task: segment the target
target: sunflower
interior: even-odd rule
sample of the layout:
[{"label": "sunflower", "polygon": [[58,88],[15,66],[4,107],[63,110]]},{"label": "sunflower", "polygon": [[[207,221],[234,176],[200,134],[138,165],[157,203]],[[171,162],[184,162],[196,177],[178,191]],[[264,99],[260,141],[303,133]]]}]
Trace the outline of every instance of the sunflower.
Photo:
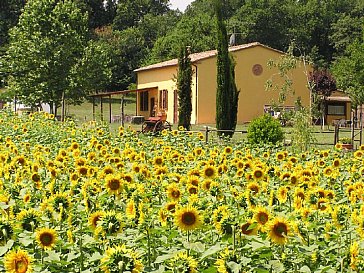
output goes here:
[{"label": "sunflower", "polygon": [[363,157],[363,150],[360,149],[354,152],[354,158],[358,159],[362,159]]},{"label": "sunflower", "polygon": [[23,250],[19,249],[17,250],[13,250],[7,253],[4,258],[4,266],[7,273],[28,273],[32,272],[32,260],[28,253]]},{"label": "sunflower", "polygon": [[222,205],[215,209],[212,216],[212,219],[216,230],[221,234],[223,233],[223,222],[229,218],[230,213],[228,208],[226,205]]},{"label": "sunflower", "polygon": [[206,165],[202,172],[204,178],[205,177],[207,179],[212,179],[216,176],[217,172],[216,168],[215,167],[211,165],[207,165],[207,167]]},{"label": "sunflower", "polygon": [[241,232],[245,235],[256,235],[258,230],[257,225],[258,224],[252,221],[253,220],[249,220],[242,224],[240,228],[241,228]]},{"label": "sunflower", "polygon": [[64,192],[65,193],[56,193],[56,194],[52,196],[51,201],[52,206],[55,211],[59,213],[62,211],[60,210],[66,210],[70,207],[71,203],[70,199],[68,194]]},{"label": "sunflower", "polygon": [[104,256],[101,260],[101,270],[106,273],[125,272],[138,273],[143,271],[143,265],[139,259],[139,255],[135,252],[133,250],[129,249],[124,245],[120,245],[107,249]]},{"label": "sunflower", "polygon": [[165,207],[167,211],[172,212],[170,213],[174,213],[175,212],[176,204],[175,202],[171,202],[167,203]]},{"label": "sunflower", "polygon": [[264,207],[256,207],[255,209],[254,218],[258,225],[263,226],[270,220],[270,214],[266,208]]},{"label": "sunflower", "polygon": [[189,206],[190,207],[181,208],[175,212],[175,223],[180,229],[184,231],[188,231],[196,229],[200,227],[202,223],[202,217],[198,211],[198,210],[193,207]]},{"label": "sunflower", "polygon": [[277,197],[280,203],[285,203],[287,201],[288,193],[288,188],[286,186],[282,186],[278,189],[277,196]]},{"label": "sunflower", "polygon": [[281,217],[277,217],[269,223],[268,229],[268,233],[271,240],[275,243],[282,245],[287,243],[289,234],[290,234],[290,226],[289,222],[285,219]]},{"label": "sunflower", "polygon": [[264,173],[262,169],[260,168],[256,168],[258,167],[254,168],[252,172],[252,177],[255,178],[253,179],[257,181],[258,180],[262,180],[260,179],[264,178]]},{"label": "sunflower", "polygon": [[171,183],[167,188],[167,194],[168,198],[172,199],[173,200],[178,201],[181,197],[181,192],[178,186],[179,185],[175,183]]},{"label": "sunflower", "polygon": [[153,165],[158,166],[162,166],[164,162],[163,157],[159,156],[155,156],[157,157],[154,157],[153,161]]},{"label": "sunflower", "polygon": [[128,219],[133,219],[137,216],[137,212],[134,199],[131,198],[127,203],[126,206],[125,212]]},{"label": "sunflower", "polygon": [[40,222],[40,213],[31,208],[32,209],[24,210],[20,211],[18,215],[17,214],[17,219],[19,222],[22,229],[29,231],[34,231],[38,226]]},{"label": "sunflower", "polygon": [[104,212],[102,211],[96,211],[94,212],[89,216],[88,221],[89,225],[93,230],[97,227],[100,220],[104,214]]},{"label": "sunflower", "polygon": [[276,155],[276,159],[279,161],[281,161],[285,158],[285,154],[282,152],[277,152]]},{"label": "sunflower", "polygon": [[0,219],[0,243],[5,243],[13,236],[14,232],[13,226],[12,225],[9,221],[4,218]]},{"label": "sunflower", "polygon": [[350,246],[350,268],[355,271],[357,270],[357,266],[359,262],[358,255],[359,257],[359,246],[358,242],[354,241]]},{"label": "sunflower", "polygon": [[250,182],[249,184],[248,182],[247,189],[254,195],[258,194],[260,190],[260,186],[255,182]]},{"label": "sunflower", "polygon": [[119,176],[108,174],[105,178],[105,187],[110,194],[116,194],[116,195],[120,194],[121,190],[123,189],[123,185],[122,180]]},{"label": "sunflower", "polygon": [[168,268],[173,269],[173,273],[174,272],[197,273],[197,266],[198,264],[196,260],[192,257],[187,254],[187,252],[179,252],[172,258],[168,264]]},{"label": "sunflower", "polygon": [[100,217],[100,221],[98,224],[102,229],[102,230],[106,235],[110,235],[117,234],[122,228],[122,219],[121,214],[117,213],[114,211],[109,211],[105,213]]},{"label": "sunflower", "polygon": [[56,242],[57,238],[57,234],[55,230],[54,229],[46,228],[40,228],[36,233],[36,239],[40,247],[44,249],[52,249],[54,246]]},{"label": "sunflower", "polygon": [[233,148],[230,146],[226,146],[224,149],[224,154],[231,154],[233,152]]}]

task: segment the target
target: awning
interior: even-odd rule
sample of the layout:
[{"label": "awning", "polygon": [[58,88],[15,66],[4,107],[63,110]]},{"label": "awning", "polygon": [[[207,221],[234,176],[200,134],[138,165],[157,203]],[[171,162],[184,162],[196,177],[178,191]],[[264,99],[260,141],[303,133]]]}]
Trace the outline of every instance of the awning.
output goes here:
[{"label": "awning", "polygon": [[148,88],[137,89],[131,90],[127,90],[117,91],[107,92],[99,93],[91,95],[89,96],[92,97],[109,97],[113,95],[126,94],[130,93],[134,93],[148,91],[154,90],[158,88],[159,87],[150,87]]},{"label": "awning", "polygon": [[345,96],[330,96],[332,97],[327,97],[326,100],[329,101],[345,102],[351,102],[351,99],[349,97]]}]

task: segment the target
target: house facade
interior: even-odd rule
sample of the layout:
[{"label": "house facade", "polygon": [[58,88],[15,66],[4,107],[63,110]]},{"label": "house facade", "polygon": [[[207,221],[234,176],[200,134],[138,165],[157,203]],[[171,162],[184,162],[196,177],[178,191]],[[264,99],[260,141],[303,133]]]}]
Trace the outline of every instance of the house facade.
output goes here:
[{"label": "house facade", "polygon": [[[237,123],[241,124],[249,121],[269,111],[278,101],[278,92],[273,90],[267,91],[265,87],[268,80],[272,80],[274,84],[282,84],[282,80],[278,75],[278,68],[268,68],[267,62],[271,60],[279,60],[284,53],[256,42],[228,48],[233,56],[236,64],[235,71],[235,78],[238,90],[240,90]],[[148,89],[148,91],[137,93],[137,114],[147,118],[161,112],[166,112],[169,123],[178,123],[178,99],[176,81],[178,66],[178,59],[162,62],[137,69],[137,89]],[[207,52],[195,53],[190,55],[193,70],[192,85],[192,109],[191,124],[215,124],[216,104],[216,69],[217,50],[205,51]],[[310,93],[307,87],[307,74],[312,68],[300,64],[290,72],[289,76],[293,83],[294,94],[288,95],[283,107],[294,110],[295,102],[299,97],[302,105],[309,106],[310,102]]]}]

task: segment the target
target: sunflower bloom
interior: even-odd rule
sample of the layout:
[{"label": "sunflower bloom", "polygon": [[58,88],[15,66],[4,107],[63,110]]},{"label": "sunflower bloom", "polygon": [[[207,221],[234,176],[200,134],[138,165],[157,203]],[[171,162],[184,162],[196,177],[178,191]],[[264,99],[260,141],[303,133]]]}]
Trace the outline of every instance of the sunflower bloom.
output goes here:
[{"label": "sunflower bloom", "polygon": [[196,229],[200,227],[202,223],[202,218],[197,209],[196,209],[192,207],[185,207],[187,208],[182,208],[176,211],[175,214],[175,223],[180,229],[184,231],[188,231]]},{"label": "sunflower bloom", "polygon": [[4,264],[6,272],[7,273],[28,273],[32,272],[32,260],[28,253],[25,251],[20,249],[18,250],[13,250],[6,254],[4,258]]},{"label": "sunflower bloom", "polygon": [[169,267],[177,270],[177,272],[183,272],[192,273],[196,273],[197,271],[197,267],[198,263],[197,262],[193,257],[189,256],[188,255],[186,252],[182,252],[178,253],[173,257],[169,263]]},{"label": "sunflower bloom", "polygon": [[89,225],[92,229],[96,229],[96,228],[98,225],[98,223],[104,214],[104,212],[102,211],[96,211],[94,212],[89,216],[88,221]]},{"label": "sunflower bloom", "polygon": [[287,243],[288,239],[288,235],[290,234],[290,227],[289,223],[286,219],[279,217],[277,217],[270,223],[268,229],[268,233],[270,238],[274,243],[282,245]]},{"label": "sunflower bloom", "polygon": [[41,247],[44,249],[52,249],[54,246],[56,242],[57,238],[57,234],[55,230],[54,229],[46,228],[42,228],[38,230],[36,234],[36,239],[40,247]]},{"label": "sunflower bloom", "polygon": [[139,255],[135,252],[133,250],[129,249],[124,245],[121,245],[106,249],[105,256],[101,260],[101,270],[106,273],[120,272],[124,272],[139,273],[143,271],[143,265],[139,259]]}]

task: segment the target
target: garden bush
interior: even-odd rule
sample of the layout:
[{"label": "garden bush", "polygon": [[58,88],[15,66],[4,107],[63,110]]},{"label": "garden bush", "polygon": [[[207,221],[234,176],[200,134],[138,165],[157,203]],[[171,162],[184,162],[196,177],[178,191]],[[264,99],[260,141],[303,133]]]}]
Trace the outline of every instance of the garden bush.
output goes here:
[{"label": "garden bush", "polygon": [[284,139],[284,133],[280,124],[278,120],[274,119],[271,115],[265,114],[253,120],[250,124],[248,128],[248,132],[247,137],[249,142],[253,144],[267,143],[276,144]]}]

